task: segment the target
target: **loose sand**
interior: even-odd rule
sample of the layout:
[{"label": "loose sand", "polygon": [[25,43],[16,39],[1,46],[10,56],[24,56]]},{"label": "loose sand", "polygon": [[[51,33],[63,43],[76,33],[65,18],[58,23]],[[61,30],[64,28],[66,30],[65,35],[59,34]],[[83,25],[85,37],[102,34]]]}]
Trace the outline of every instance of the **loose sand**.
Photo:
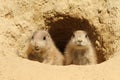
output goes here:
[{"label": "loose sand", "polygon": [[[119,80],[120,78],[120,45],[120,0],[0,0],[0,80]],[[71,35],[72,32],[79,29],[82,29],[88,32],[91,40],[96,49],[99,58],[99,62],[103,62],[103,63],[100,64],[87,66],[78,66],[74,65],[64,66],[58,66],[52,65],[42,64],[36,61],[32,61],[27,59],[24,59],[16,55],[19,51],[20,54],[24,54],[27,47],[28,41],[34,31],[38,30],[39,29],[48,29],[56,45],[60,50],[62,52]],[[105,60],[108,60],[104,62],[103,61]]]}]

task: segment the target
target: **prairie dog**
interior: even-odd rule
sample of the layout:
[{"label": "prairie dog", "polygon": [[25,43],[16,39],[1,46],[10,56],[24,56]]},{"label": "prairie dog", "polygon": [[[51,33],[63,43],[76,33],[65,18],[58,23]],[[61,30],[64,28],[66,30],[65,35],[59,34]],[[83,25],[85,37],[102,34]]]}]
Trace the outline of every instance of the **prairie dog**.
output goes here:
[{"label": "prairie dog", "polygon": [[71,39],[68,43],[67,45],[64,54],[65,52],[65,65],[73,64],[80,65],[86,65],[93,64],[97,64],[97,58],[96,53],[92,44],[90,41],[86,32],[82,30],[78,30],[74,32],[72,37],[71,38]]},{"label": "prairie dog", "polygon": [[36,31],[33,35],[29,45],[29,47],[26,53],[28,55],[28,59],[29,58],[33,59],[29,56],[33,56],[32,57],[34,56],[34,59],[32,60],[37,60],[42,63],[56,65],[63,65],[64,61],[64,57],[55,46],[51,38],[51,37],[48,32],[43,30],[38,30],[40,31]]}]

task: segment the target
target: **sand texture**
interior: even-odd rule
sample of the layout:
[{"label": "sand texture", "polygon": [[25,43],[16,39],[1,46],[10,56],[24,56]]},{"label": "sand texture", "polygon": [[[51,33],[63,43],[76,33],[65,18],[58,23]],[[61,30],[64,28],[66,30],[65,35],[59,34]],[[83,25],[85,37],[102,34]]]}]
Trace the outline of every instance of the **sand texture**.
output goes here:
[{"label": "sand texture", "polygon": [[[0,80],[120,80],[120,25],[120,0],[0,0]],[[79,29],[81,29],[87,31],[90,38],[94,46],[98,56],[98,60],[100,64],[84,66],[76,65],[60,66],[43,64],[37,61],[28,60],[18,56],[17,54],[25,54],[25,52],[28,47],[28,43],[33,33],[34,32],[39,29],[44,29],[48,30],[57,48],[62,52],[63,52],[65,47],[69,40],[73,32]]]}]

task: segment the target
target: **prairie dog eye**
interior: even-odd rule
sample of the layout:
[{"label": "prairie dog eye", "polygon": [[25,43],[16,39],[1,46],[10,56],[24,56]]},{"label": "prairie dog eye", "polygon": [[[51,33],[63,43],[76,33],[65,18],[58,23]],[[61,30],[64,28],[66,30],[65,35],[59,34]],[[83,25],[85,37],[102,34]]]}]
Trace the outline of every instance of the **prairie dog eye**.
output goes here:
[{"label": "prairie dog eye", "polygon": [[88,35],[86,33],[85,37],[88,38]]},{"label": "prairie dog eye", "polygon": [[34,35],[30,38],[33,39],[34,39]]},{"label": "prairie dog eye", "polygon": [[46,37],[44,35],[43,40],[46,40]]}]

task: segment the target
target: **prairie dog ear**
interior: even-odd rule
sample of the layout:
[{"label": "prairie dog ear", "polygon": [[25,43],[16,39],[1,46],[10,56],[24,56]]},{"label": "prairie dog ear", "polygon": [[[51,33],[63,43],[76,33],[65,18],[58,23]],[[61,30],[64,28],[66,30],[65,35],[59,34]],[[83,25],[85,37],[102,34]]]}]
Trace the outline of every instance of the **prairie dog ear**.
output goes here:
[{"label": "prairie dog ear", "polygon": [[41,30],[48,31],[48,26],[43,26],[41,29]]},{"label": "prairie dog ear", "polygon": [[75,36],[74,32],[71,37],[74,38]]},{"label": "prairie dog ear", "polygon": [[75,32],[77,31],[73,31],[71,37],[75,37]]},{"label": "prairie dog ear", "polygon": [[42,29],[45,31],[48,31],[48,29],[46,28]]}]

